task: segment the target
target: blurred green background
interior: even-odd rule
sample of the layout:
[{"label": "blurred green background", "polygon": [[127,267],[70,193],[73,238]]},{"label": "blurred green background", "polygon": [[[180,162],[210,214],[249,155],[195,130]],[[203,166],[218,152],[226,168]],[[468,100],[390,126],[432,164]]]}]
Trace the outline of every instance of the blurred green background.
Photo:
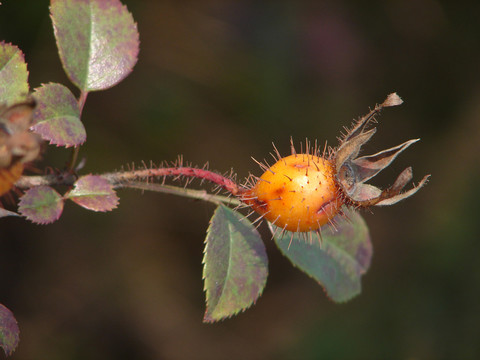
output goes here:
[{"label": "blurred green background", "polygon": [[[83,118],[89,138],[80,155],[88,160],[83,173],[111,171],[131,162],[173,160],[180,154],[199,166],[209,161],[212,169],[224,172],[233,167],[241,178],[262,172],[250,158],[269,158],[273,140],[281,153],[288,154],[290,135],[298,143],[306,137],[335,145],[341,129],[395,90],[405,99],[404,106],[383,111],[377,134],[364,151],[369,154],[419,136],[423,140],[410,148],[375,182],[387,186],[404,167],[412,165],[416,181],[429,172],[433,175],[428,185],[412,198],[391,208],[377,208],[363,214],[369,226],[375,251],[371,267],[363,280],[363,294],[346,304],[335,304],[327,299],[321,287],[282,258],[262,225],[269,258],[270,273],[266,289],[256,305],[241,315],[218,324],[203,324],[204,301],[201,260],[205,233],[213,209],[211,205],[168,195],[121,191],[120,207],[112,213],[97,214],[68,203],[60,221],[48,226],[37,226],[15,218],[0,219],[0,300],[15,313],[21,328],[21,344],[12,359],[451,359],[480,358],[480,227],[479,223],[480,177],[480,1],[393,0],[385,1],[196,1],[124,0],[138,24],[141,42],[139,61],[131,75],[117,87],[89,95]],[[61,69],[49,18],[47,0],[4,0],[0,10],[0,39],[16,44],[26,53],[32,89],[46,82],[60,82],[73,88]],[[39,166],[63,167],[70,151],[49,146]]]}]

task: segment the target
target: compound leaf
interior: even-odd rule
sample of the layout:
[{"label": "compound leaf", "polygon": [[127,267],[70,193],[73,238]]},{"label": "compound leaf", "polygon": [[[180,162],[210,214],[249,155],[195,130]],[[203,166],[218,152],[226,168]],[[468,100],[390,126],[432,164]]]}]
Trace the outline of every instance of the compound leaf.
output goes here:
[{"label": "compound leaf", "polygon": [[86,132],[83,124],[80,120],[80,112],[76,98],[74,96],[68,88],[60,84],[50,83],[35,89],[35,97],[37,104],[34,115],[35,125],[31,128],[44,139],[55,145],[68,147],[80,145],[86,141]]},{"label": "compound leaf", "polygon": [[9,105],[24,100],[29,91],[27,65],[25,62],[23,53],[15,46],[4,42],[0,42],[0,105]]},{"label": "compound leaf", "polygon": [[15,318],[12,312],[2,304],[0,304],[0,345],[4,350],[4,351],[7,356],[11,355],[16,348],[19,342],[19,329]]},{"label": "compound leaf", "polygon": [[69,78],[78,88],[86,92],[110,88],[125,78],[131,71],[137,60],[139,48],[139,37],[136,25],[131,14],[119,0],[51,0],[50,10],[59,54],[64,68]]},{"label": "compound leaf", "polygon": [[42,185],[30,188],[21,198],[19,204],[19,213],[36,224],[47,224],[56,221],[60,216],[63,210],[64,202],[62,196],[51,187]]},{"label": "compound leaf", "polygon": [[348,209],[344,209],[345,216],[339,214],[334,220],[335,228],[331,225],[326,225],[321,228],[321,245],[317,239],[317,234],[312,238],[309,234],[305,237],[299,233],[294,233],[293,237],[281,234],[281,230],[272,225],[270,227],[275,235],[274,238],[277,245],[285,256],[296,266],[313,278],[323,286],[328,296],[335,302],[344,302],[361,293],[361,277],[369,269],[372,253],[372,246],[367,225],[361,216],[357,213]]},{"label": "compound leaf", "polygon": [[220,204],[212,217],[207,233],[203,264],[204,289],[206,293],[206,311],[204,317],[204,322],[214,322],[234,315],[252,305],[261,294],[266,283],[268,271],[268,262],[264,244],[259,234],[255,228],[247,219],[241,220],[241,215]]},{"label": "compound leaf", "polygon": [[77,180],[73,189],[64,196],[69,199],[70,199],[79,205],[90,210],[102,212],[110,211],[117,207],[119,199],[111,184],[103,177],[95,175],[86,175]]}]

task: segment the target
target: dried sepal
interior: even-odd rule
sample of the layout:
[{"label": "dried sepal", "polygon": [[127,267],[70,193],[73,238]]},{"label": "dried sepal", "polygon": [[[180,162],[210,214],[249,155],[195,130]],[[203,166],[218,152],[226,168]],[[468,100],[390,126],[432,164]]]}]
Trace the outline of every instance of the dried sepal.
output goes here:
[{"label": "dried sepal", "polygon": [[355,188],[353,193],[349,196],[352,201],[363,206],[374,205],[367,202],[380,197],[382,193],[382,190],[372,185],[368,184],[358,184]]},{"label": "dried sepal", "polygon": [[344,137],[339,147],[334,154],[334,159],[337,171],[336,180],[346,202],[354,206],[362,207],[391,205],[416,193],[426,182],[429,176],[425,176],[419,184],[406,192],[401,192],[404,188],[413,178],[411,167],[404,170],[397,178],[393,185],[383,190],[371,185],[364,183],[389,166],[398,155],[420,139],[413,139],[396,146],[368,156],[358,157],[362,146],[375,134],[375,128],[367,130],[368,125],[383,108],[403,104],[402,99],[395,93],[391,93],[382,104],[378,105],[366,115],[359,119]]},{"label": "dried sepal", "polygon": [[31,126],[32,120],[33,110],[36,104],[32,97],[22,102],[13,105],[9,107],[4,106],[0,107],[0,118],[1,129],[11,135],[11,134],[20,132],[25,131]]},{"label": "dried sepal", "polygon": [[341,144],[336,152],[335,161],[337,169],[341,167],[345,161],[355,158],[358,154],[362,145],[368,141],[372,137],[376,130],[375,128],[368,131],[366,131],[367,126],[372,122],[375,121],[375,117],[383,108],[395,106],[402,104],[403,100],[395,93],[391,93],[387,97],[384,102],[375,106],[369,113],[357,120],[341,141]]},{"label": "dried sepal", "polygon": [[398,193],[378,202],[375,206],[382,206],[393,205],[400,201],[409,197],[413,195],[424,186],[427,182],[430,176],[431,175],[425,175],[418,185],[415,186],[411,189],[407,191],[402,193]]},{"label": "dried sepal", "polygon": [[29,162],[35,160],[39,155],[41,147],[41,143],[40,139],[37,135],[32,133],[29,129],[32,123],[34,109],[36,104],[32,97],[26,100],[8,107],[0,106],[0,168],[6,168],[11,166],[18,162],[23,163]]},{"label": "dried sepal", "polygon": [[369,113],[362,117],[355,123],[353,127],[347,134],[343,140],[343,142],[347,141],[358,135],[364,131],[366,127],[370,122],[375,120],[375,116],[380,113],[383,108],[401,105],[404,101],[395,93],[390,93],[387,97],[383,103],[376,105],[374,109],[369,112]]},{"label": "dried sepal", "polygon": [[419,189],[425,185],[430,175],[425,176],[418,185],[407,191],[402,193],[403,188],[412,180],[413,176],[411,167],[404,170],[397,178],[393,185],[383,190],[383,191],[376,187],[368,184],[359,184],[355,187],[355,191],[349,197],[349,201],[355,205],[363,207],[392,205],[415,194]]},{"label": "dried sepal", "polygon": [[403,102],[403,100],[399,97],[397,93],[392,93],[388,95],[386,99],[382,104],[383,107],[389,107],[401,105]]},{"label": "dried sepal", "polygon": [[337,151],[336,155],[335,162],[337,169],[340,169],[345,162],[353,160],[358,154],[360,150],[362,145],[369,141],[371,137],[376,133],[376,127],[368,131],[360,133],[354,137],[347,141],[342,144]]},{"label": "dried sepal", "polygon": [[39,156],[41,148],[41,143],[40,138],[29,130],[33,119],[33,111],[36,104],[33,98],[29,97],[21,102],[8,106],[0,104],[0,196],[10,191],[14,184],[21,176],[23,172],[25,163],[35,160]]},{"label": "dried sepal", "polygon": [[386,150],[384,150],[373,155],[368,156],[364,156],[353,160],[352,164],[357,176],[356,177],[356,182],[364,182],[370,179],[375,176],[381,171],[390,165],[397,156],[407,148],[414,143],[421,139],[412,139],[404,143]]}]

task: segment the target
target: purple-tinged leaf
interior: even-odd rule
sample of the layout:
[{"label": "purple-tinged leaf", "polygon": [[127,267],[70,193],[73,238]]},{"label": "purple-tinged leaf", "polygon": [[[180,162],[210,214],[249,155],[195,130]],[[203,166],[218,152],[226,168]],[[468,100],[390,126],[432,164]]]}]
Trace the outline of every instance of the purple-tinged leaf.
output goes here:
[{"label": "purple-tinged leaf", "polygon": [[21,216],[18,213],[14,212],[1,208],[0,209],[0,219],[1,217],[14,216]]},{"label": "purple-tinged leaf", "polygon": [[16,348],[19,342],[19,329],[15,318],[12,312],[6,307],[2,304],[0,304],[0,345],[4,350],[4,351],[7,356],[11,355]]},{"label": "purple-tinged leaf", "polygon": [[44,139],[55,145],[68,147],[80,145],[86,141],[86,132],[83,124],[80,120],[80,112],[76,98],[74,96],[68,88],[60,84],[49,83],[36,89],[34,94],[37,104],[34,115],[35,124],[31,128]]},{"label": "purple-tinged leaf", "polygon": [[51,16],[60,57],[64,68],[71,81],[80,89],[86,92],[110,88],[125,78],[132,70],[137,60],[139,48],[139,37],[136,25],[131,14],[119,0],[51,0]]},{"label": "purple-tinged leaf", "polygon": [[4,42],[0,42],[0,105],[9,105],[24,100],[29,91],[27,65],[25,62],[23,53],[15,46]]},{"label": "purple-tinged leaf", "polygon": [[110,211],[117,207],[119,202],[119,199],[111,184],[104,177],[93,175],[88,175],[82,177],[76,181],[74,189],[65,194],[65,198],[70,199],[79,205],[90,210],[103,212]]},{"label": "purple-tinged leaf", "polygon": [[30,189],[21,197],[18,210],[19,210],[20,214],[35,223],[40,224],[48,224],[57,220],[60,216],[63,210],[64,201],[61,195],[52,188],[48,186],[37,186]]},{"label": "purple-tinged leaf", "polygon": [[321,240],[317,242],[317,233],[312,237],[307,233],[305,237],[298,233],[294,233],[292,238],[289,234],[281,236],[281,230],[270,224],[277,245],[285,256],[297,267],[313,278],[323,286],[328,296],[335,302],[345,302],[357,295],[361,292],[361,277],[369,269],[372,253],[372,246],[367,225],[361,216],[356,212],[345,209],[345,215],[339,215],[334,219],[335,229],[329,224],[321,228]]},{"label": "purple-tinged leaf", "polygon": [[204,318],[204,322],[214,322],[234,315],[252,305],[261,294],[266,283],[268,271],[268,262],[264,244],[259,234],[255,228],[247,219],[240,220],[243,216],[220,204],[211,219],[207,234],[203,261],[204,265],[203,274],[207,308]]}]

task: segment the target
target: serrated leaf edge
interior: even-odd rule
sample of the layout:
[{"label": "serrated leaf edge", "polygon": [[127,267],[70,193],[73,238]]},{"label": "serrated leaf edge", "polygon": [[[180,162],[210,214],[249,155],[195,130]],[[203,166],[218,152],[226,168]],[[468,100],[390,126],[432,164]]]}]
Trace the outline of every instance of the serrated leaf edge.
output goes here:
[{"label": "serrated leaf edge", "polygon": [[[209,222],[209,225],[207,229],[207,235],[204,242],[205,246],[204,248],[202,262],[203,266],[202,273],[202,278],[204,282],[204,290],[206,294],[206,309],[204,314],[203,323],[212,323],[221,321],[232,318],[232,317],[244,312],[252,306],[256,304],[257,300],[261,297],[266,285],[267,277],[261,286],[258,294],[252,302],[252,303],[245,307],[240,308],[226,316],[217,319],[211,318],[207,316],[210,305],[208,302],[210,291],[206,287],[206,261],[208,241],[209,234],[215,217],[218,211],[233,211],[221,204],[219,204],[213,214]],[[229,233],[231,233],[231,225],[232,224],[228,223]],[[241,222],[247,220],[248,222],[247,218],[237,219]],[[227,274],[230,270],[230,266],[231,262],[230,260]],[[231,251],[229,251],[229,258],[231,258]],[[229,241],[230,248],[231,250],[231,241]],[[222,294],[223,292],[225,287],[222,287]],[[256,230],[253,226],[252,227]]]},{"label": "serrated leaf edge", "polygon": [[[118,207],[119,203],[119,198],[114,188],[111,186],[112,193],[108,192],[109,193],[101,192],[84,194],[72,195],[77,189],[77,182],[80,180],[90,176],[98,177],[107,180],[100,175],[87,174],[81,177],[75,182],[74,187],[63,195],[63,199],[68,199],[72,201],[79,206],[90,211],[106,213],[107,212],[112,211]],[[107,197],[110,196],[115,196],[115,202],[111,208],[107,209],[94,209],[80,204],[73,199],[77,198],[98,197]]]},{"label": "serrated leaf edge", "polygon": [[[343,297],[340,299],[333,299],[331,295],[328,291],[326,286],[316,278],[312,275],[303,269],[284,253],[283,249],[278,246],[277,241],[275,241],[275,244],[282,254],[282,255],[286,257],[293,266],[295,268],[299,270],[304,274],[313,279],[316,283],[320,285],[327,297],[329,299],[335,303],[341,304],[349,301],[360,294],[362,289],[361,277],[368,271],[368,267],[364,268],[361,266],[354,265],[362,271],[359,273],[358,280],[359,288],[358,292],[352,293],[348,296]],[[334,245],[330,242],[323,240],[323,244],[339,250],[343,254],[352,262],[355,264],[358,264],[358,262],[354,257],[344,250],[339,247]],[[274,239],[277,239],[278,235],[275,231],[272,224],[268,223],[269,230],[270,230]],[[350,279],[355,280],[352,276],[346,272],[345,273]],[[333,259],[338,265],[340,263],[335,259]],[[320,248],[320,250],[325,251],[325,249]],[[297,239],[300,241],[303,239]]]},{"label": "serrated leaf edge", "polygon": [[43,185],[39,185],[41,186],[36,186],[29,189],[30,190],[37,187],[47,187],[49,188],[58,195],[57,203],[61,204],[61,208],[57,218],[54,219],[45,221],[38,221],[25,214],[22,212],[22,208],[30,209],[34,209],[37,207],[31,206],[25,206],[22,202],[22,200],[28,192],[28,191],[21,197],[19,202],[18,205],[18,210],[20,214],[20,216],[24,217],[28,220],[35,224],[44,225],[50,224],[58,220],[62,214],[63,213],[64,205],[64,199],[61,194],[59,194],[56,190],[49,186]]}]

